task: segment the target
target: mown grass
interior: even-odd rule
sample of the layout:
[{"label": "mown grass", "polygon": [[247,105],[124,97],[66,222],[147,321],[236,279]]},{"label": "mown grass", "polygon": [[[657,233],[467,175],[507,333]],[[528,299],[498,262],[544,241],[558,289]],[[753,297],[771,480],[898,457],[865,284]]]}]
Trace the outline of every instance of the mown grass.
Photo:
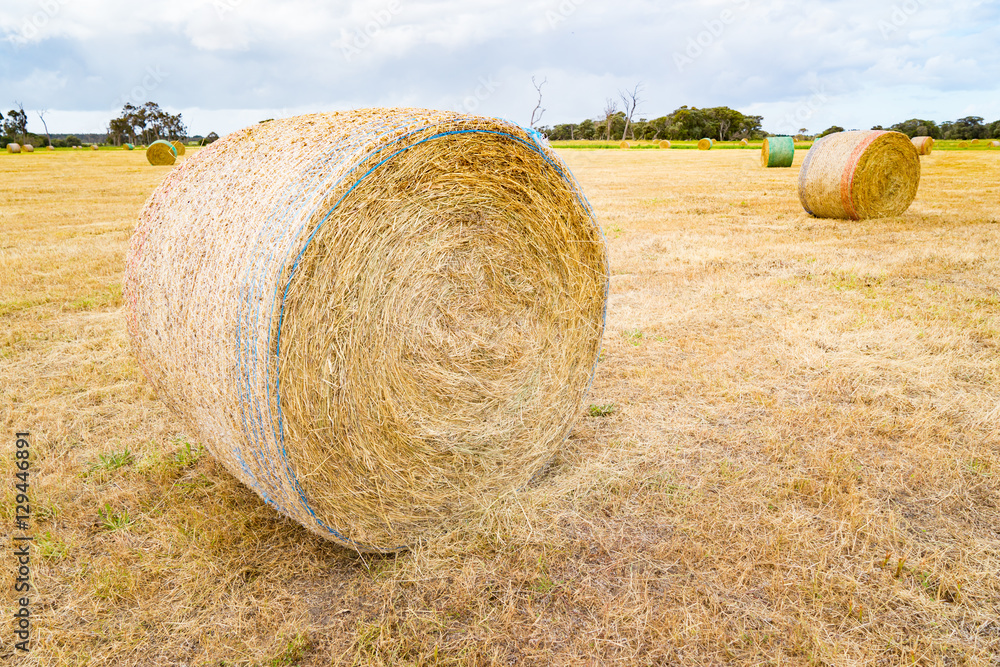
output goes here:
[{"label": "mown grass", "polygon": [[[606,337],[592,391],[564,448],[530,487],[492,502],[476,520],[391,557],[359,556],[322,541],[281,517],[213,462],[153,394],[131,357],[117,294],[129,234],[140,205],[168,170],[146,166],[141,152],[82,151],[0,158],[0,304],[21,304],[0,313],[0,419],[8,436],[0,445],[0,479],[12,480],[13,431],[32,431],[36,598],[32,611],[37,643],[27,665],[638,664],[992,665],[1000,659],[1000,213],[1000,153],[943,151],[924,158],[920,192],[909,212],[899,218],[861,222],[817,220],[804,215],[795,193],[796,169],[759,169],[755,151],[562,151],[606,228],[613,274]],[[0,520],[12,520],[14,488],[0,487]],[[11,591],[13,568],[2,567],[0,586]],[[3,642],[0,657],[13,661],[9,642]],[[7,595],[0,614],[14,613]]]}]

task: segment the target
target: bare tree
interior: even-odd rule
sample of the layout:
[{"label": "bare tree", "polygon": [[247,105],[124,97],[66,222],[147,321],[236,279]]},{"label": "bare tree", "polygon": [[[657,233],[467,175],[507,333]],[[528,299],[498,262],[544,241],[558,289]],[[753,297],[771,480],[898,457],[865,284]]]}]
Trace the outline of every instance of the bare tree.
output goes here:
[{"label": "bare tree", "polygon": [[542,103],[542,87],[547,81],[547,77],[540,83],[535,83],[535,77],[532,75],[532,83],[538,94],[538,100],[536,106],[531,115],[531,119],[529,127],[534,128],[535,124],[540,121],[545,110],[541,105]]},{"label": "bare tree", "polygon": [[606,140],[610,140],[610,134],[611,122],[613,117],[617,111],[617,102],[611,98],[606,98],[606,104],[603,112],[605,117],[606,127]]},{"label": "bare tree", "polygon": [[639,96],[641,92],[642,86],[641,81],[630,91],[619,91],[619,96],[623,103],[626,116],[625,126],[622,136],[622,140],[624,141],[630,126],[632,118],[635,112],[637,107],[642,101]]},{"label": "bare tree", "polygon": [[52,146],[51,136],[47,128],[47,125],[45,121],[44,116],[49,110],[37,110],[36,113],[39,117],[43,125],[48,141],[48,145]]}]

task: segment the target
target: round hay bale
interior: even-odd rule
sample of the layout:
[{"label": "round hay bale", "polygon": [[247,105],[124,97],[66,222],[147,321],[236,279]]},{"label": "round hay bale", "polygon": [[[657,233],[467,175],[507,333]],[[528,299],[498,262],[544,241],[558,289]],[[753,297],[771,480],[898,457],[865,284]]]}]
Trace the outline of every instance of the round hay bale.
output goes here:
[{"label": "round hay bale", "polygon": [[194,435],[232,473],[282,513],[324,538],[361,551],[392,551],[466,520],[501,496],[526,484],[556,452],[580,410],[600,349],[610,276],[602,234],[590,207],[562,160],[524,129],[504,121],[449,112],[409,109],[366,109],[269,121],[220,138],[169,173],[143,209],[127,257],[122,293],[134,352],[148,379]]},{"label": "round hay bale", "polygon": [[968,142],[962,141],[963,142],[959,142],[958,147],[961,148],[968,148],[969,146]]},{"label": "round hay bale", "polygon": [[631,144],[627,141],[621,141],[618,148],[622,149],[629,149],[631,148]]},{"label": "round hay bale", "polygon": [[31,153],[35,150],[34,149],[33,145],[29,144],[25,144],[21,147],[23,152]]},{"label": "round hay bale", "polygon": [[158,140],[151,143],[146,150],[146,155],[147,159],[151,165],[160,166],[166,166],[173,165],[176,160],[176,150],[171,143],[162,140]]},{"label": "round hay bale", "polygon": [[92,144],[91,146],[91,150],[96,151],[100,150],[99,149],[99,146],[96,144]]},{"label": "round hay bale", "polygon": [[920,161],[915,147],[907,136],[898,132],[880,131],[850,131],[830,134],[816,141],[806,156],[799,175],[798,189],[801,202],[807,213],[822,218],[860,219],[896,216],[902,214],[914,199],[920,179]]},{"label": "round hay bale", "polygon": [[993,141],[990,143],[990,147],[996,148],[1000,148],[1000,141]]},{"label": "round hay bale", "polygon": [[714,143],[713,139],[707,138],[703,138],[699,140],[697,146],[699,150],[709,150],[713,147]]},{"label": "round hay bale", "polygon": [[171,144],[175,149],[176,156],[183,156],[185,153],[185,148],[184,144],[180,141],[174,140]]},{"label": "round hay bale", "polygon": [[667,149],[671,148],[671,142],[668,140],[661,140],[658,145],[660,149]]},{"label": "round hay bale", "polygon": [[21,146],[16,143],[7,143],[6,149],[8,153],[21,153]]},{"label": "round hay bale", "polygon": [[745,147],[749,145],[749,143],[748,139],[744,138],[740,140],[740,142],[741,146]]},{"label": "round hay bale", "polygon": [[135,148],[134,144],[130,143],[126,143],[121,147],[125,150],[131,151],[135,149]]},{"label": "round hay bale", "polygon": [[976,144],[980,143],[980,140],[977,138],[971,140],[971,144],[975,145]]},{"label": "round hay bale", "polygon": [[795,150],[793,138],[789,136],[773,136],[771,137],[766,137],[763,141],[761,153],[761,166],[768,168],[784,168],[791,167],[794,159],[794,150]]},{"label": "round hay bale", "polygon": [[51,145],[48,145],[46,150],[53,151],[55,150],[55,147]]},{"label": "round hay bale", "polygon": [[918,155],[927,155],[931,154],[934,142],[933,138],[926,136],[912,137],[912,142],[916,149],[917,149]]}]

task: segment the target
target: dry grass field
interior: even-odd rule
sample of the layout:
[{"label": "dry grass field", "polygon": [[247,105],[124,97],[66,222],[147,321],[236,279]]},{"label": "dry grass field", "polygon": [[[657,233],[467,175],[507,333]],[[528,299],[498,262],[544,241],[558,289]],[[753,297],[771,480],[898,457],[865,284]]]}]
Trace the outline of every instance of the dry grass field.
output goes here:
[{"label": "dry grass field", "polygon": [[120,282],[127,243],[140,206],[168,170],[148,166],[141,151],[62,151],[0,156],[0,518],[5,536],[14,526],[14,431],[32,432],[35,645],[28,657],[14,654],[11,625],[14,564],[7,541],[0,559],[0,663],[32,665],[427,665],[549,664],[998,665],[1000,654],[1000,151],[938,152],[922,159],[923,177],[916,202],[901,218],[859,222],[811,219],[795,195],[798,169],[760,169],[757,151],[563,151],[607,232],[613,276],[604,349],[588,403],[562,452],[529,489],[499,500],[477,520],[393,557],[360,556],[322,541],[274,512],[209,458],[151,392],[130,356],[121,310]]}]

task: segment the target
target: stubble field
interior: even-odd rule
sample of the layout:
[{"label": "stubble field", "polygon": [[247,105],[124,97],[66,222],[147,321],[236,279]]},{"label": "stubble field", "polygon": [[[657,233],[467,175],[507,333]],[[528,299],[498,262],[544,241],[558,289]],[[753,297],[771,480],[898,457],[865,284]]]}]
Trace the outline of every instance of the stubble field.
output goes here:
[{"label": "stubble field", "polygon": [[[150,390],[131,359],[121,311],[120,283],[128,241],[141,205],[169,169],[149,167],[140,151],[62,151],[0,156],[0,519],[6,536],[14,526],[14,432],[32,432],[33,648],[29,655],[15,654],[10,620],[0,622],[0,660],[29,665],[629,664],[997,665],[1000,650],[1000,151],[951,151],[925,156],[918,199],[903,217],[859,223],[808,218],[797,201],[795,181],[804,151],[791,169],[760,169],[757,151],[562,150],[606,231],[613,276],[604,348],[590,396],[564,449],[530,488],[500,500],[477,520],[392,557],[360,556],[325,542],[278,515],[210,459]],[[1,614],[12,619],[15,562],[6,542],[0,564]]]}]

